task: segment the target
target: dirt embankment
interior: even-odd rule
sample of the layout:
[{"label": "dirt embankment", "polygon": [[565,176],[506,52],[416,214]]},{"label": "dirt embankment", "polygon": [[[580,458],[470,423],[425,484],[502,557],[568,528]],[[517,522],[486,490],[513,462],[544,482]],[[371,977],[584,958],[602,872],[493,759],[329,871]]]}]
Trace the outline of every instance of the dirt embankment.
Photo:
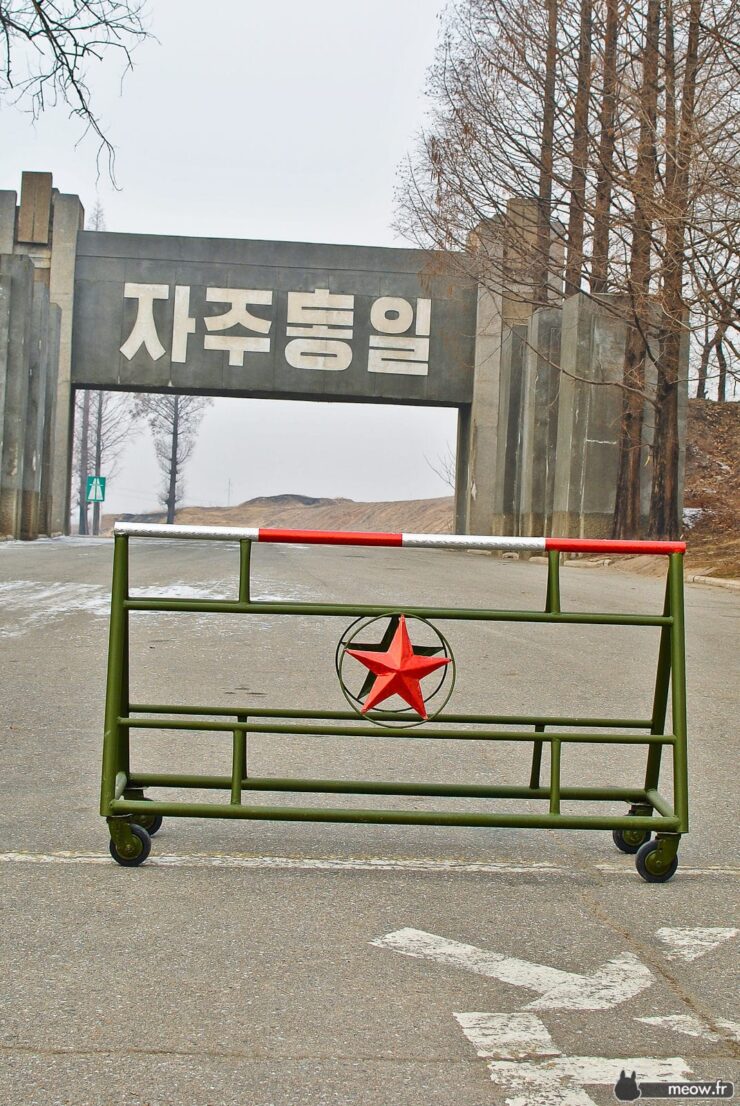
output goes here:
[{"label": "dirt embankment", "polygon": [[687,433],[686,472],[684,504],[687,524],[685,534],[688,545],[687,564],[690,571],[723,577],[740,578],[740,402],[720,403],[702,400],[690,400]]},{"label": "dirt embankment", "polygon": [[[685,495],[686,538],[688,542],[687,573],[740,578],[740,403],[719,403],[691,399],[688,418]],[[316,498],[298,494],[285,495],[256,498],[232,507],[184,507],[177,512],[176,520],[179,524],[281,527],[288,528],[450,533],[453,526],[453,498],[363,503],[345,499]],[[128,521],[164,522],[163,513],[117,516]],[[635,558],[634,570],[652,570],[644,558]],[[103,531],[110,532],[116,516],[104,516]]]}]

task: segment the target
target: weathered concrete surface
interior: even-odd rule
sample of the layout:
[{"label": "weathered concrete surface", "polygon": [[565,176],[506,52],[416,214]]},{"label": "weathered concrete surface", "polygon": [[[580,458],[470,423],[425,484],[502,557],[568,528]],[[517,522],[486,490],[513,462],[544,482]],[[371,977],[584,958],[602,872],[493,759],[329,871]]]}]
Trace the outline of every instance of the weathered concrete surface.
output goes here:
[{"label": "weathered concrete surface", "polygon": [[532,316],[528,326],[522,387],[521,449],[519,497],[520,534],[541,536],[551,533],[557,440],[561,318],[561,310],[554,308],[540,308]]},{"label": "weathered concrete surface", "polygon": [[0,323],[0,374],[3,404],[0,408],[0,537],[19,537],[21,533],[21,521],[25,447],[30,375],[33,283],[33,267],[29,259],[0,254],[0,276],[7,278],[0,313],[4,318]]},{"label": "weathered concrete surface", "polygon": [[52,246],[50,262],[50,298],[60,309],[59,352],[58,359],[51,492],[50,530],[54,533],[63,533],[68,529],[72,438],[72,338],[75,270],[78,234],[84,223],[84,211],[78,197],[74,195],[57,194],[54,199],[52,222]]},{"label": "weathered concrete surface", "polygon": [[[106,387],[179,388],[187,391],[252,396],[267,394],[293,398],[457,405],[471,401],[475,288],[445,268],[439,256],[421,250],[84,232],[79,235],[75,281],[74,384]],[[243,352],[241,364],[233,364],[227,350],[206,348],[211,336],[205,321],[228,311],[224,298],[207,300],[207,289],[252,289],[269,295],[269,301],[251,299],[250,313],[270,327],[261,333],[268,349]],[[427,333],[417,303],[431,299],[428,359],[418,355],[419,367],[428,361],[428,370],[409,375],[410,361],[392,371],[369,370],[369,353],[378,330],[371,317],[374,303],[383,297],[406,300],[414,314],[407,320],[384,323],[388,350],[394,346],[393,326],[401,348]],[[327,356],[327,366],[310,368],[288,363],[286,347],[295,338],[295,318],[288,318],[289,293],[311,292],[327,288],[330,294],[354,298],[343,305],[333,300],[330,320],[318,303],[298,328],[306,339],[327,337],[345,343],[352,359],[346,366]],[[123,352],[138,315],[138,298],[124,296],[126,283],[160,285],[152,307],[161,352],[155,358],[145,345],[127,356]],[[176,325],[176,287],[188,290],[189,333]],[[240,325],[229,324],[226,338],[246,333]],[[175,335],[182,330],[178,353]]]},{"label": "weathered concrete surface", "polygon": [[39,534],[42,467],[44,453],[45,421],[47,413],[47,389],[49,385],[50,354],[49,347],[50,325],[50,308],[48,288],[37,281],[33,287],[33,299],[29,370],[29,384],[24,443],[20,536],[24,540],[34,540]]},{"label": "weathered concrete surface", "polygon": [[[529,990],[371,945],[386,933],[408,926],[579,974],[629,952],[648,967],[654,980],[636,999],[609,1010],[540,1012],[559,1049],[571,1056],[605,1056],[617,1077],[624,1057],[682,1057],[697,1076],[737,1079],[740,1072],[720,1019],[737,1019],[730,979],[737,944],[731,940],[691,963],[668,958],[658,928],[736,925],[736,803],[727,775],[739,671],[732,640],[740,597],[717,589],[687,588],[692,833],[682,842],[680,871],[668,886],[646,886],[605,834],[171,820],[154,840],[153,864],[125,871],[106,859],[106,833],[97,809],[111,551],[109,541],[10,543],[0,548],[0,704],[5,738],[0,747],[0,872],[4,893],[0,1101],[25,1106],[503,1106],[507,1096],[459,1029],[454,1012],[517,1012],[534,997]],[[343,620],[260,619],[255,633],[230,617],[170,615],[135,619],[134,693],[220,702],[342,703],[333,675],[333,651]],[[658,641],[653,631],[462,625],[447,624],[460,666],[456,704],[606,710],[648,705]],[[464,554],[406,550],[312,549],[260,546],[254,552],[255,594],[375,601],[543,606],[545,567]],[[447,748],[443,742],[306,742],[265,739],[250,747],[254,770],[453,780],[521,779],[528,772],[523,749]],[[185,585],[211,595],[232,593],[237,551],[224,546],[150,543],[133,548],[132,581],[137,587]],[[661,581],[596,569],[563,573],[563,602],[573,609],[660,609]],[[152,736],[150,745],[136,739],[134,756],[152,764],[226,770],[230,740]],[[624,778],[641,758],[583,750],[564,759],[566,774],[600,781]],[[718,1038],[692,1037],[637,1018],[679,1014],[716,1025]],[[615,1101],[610,1086],[586,1088],[596,1106]],[[455,870],[455,862],[499,864],[497,871]],[[417,860],[410,869],[383,870],[381,859]],[[228,866],[259,859],[262,867]]]}]

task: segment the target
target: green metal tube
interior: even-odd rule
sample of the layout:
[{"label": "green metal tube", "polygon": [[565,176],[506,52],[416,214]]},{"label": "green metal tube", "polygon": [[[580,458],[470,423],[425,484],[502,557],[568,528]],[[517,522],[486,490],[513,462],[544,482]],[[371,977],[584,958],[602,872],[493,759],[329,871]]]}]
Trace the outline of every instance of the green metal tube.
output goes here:
[{"label": "green metal tube", "polygon": [[122,764],[123,757],[121,747],[122,735],[128,738],[127,732],[120,726],[119,718],[126,707],[124,684],[127,616],[124,606],[128,590],[128,538],[119,536],[114,541],[113,577],[111,591],[111,615],[110,620],[104,734],[101,781],[100,813],[107,817],[110,812],[110,804],[115,800],[116,776],[118,772],[127,772],[128,766]]},{"label": "green metal tube", "polygon": [[672,553],[669,557],[669,582],[673,623],[671,635],[671,660],[672,724],[676,739],[674,746],[674,805],[679,821],[679,833],[687,833],[689,826],[688,799],[688,768],[685,647],[683,576],[683,555]]},{"label": "green metal tube", "polygon": [[[131,704],[130,713],[200,715],[235,717],[248,711],[249,715],[255,717],[296,719],[358,720],[357,712],[348,710],[308,710],[250,707],[219,707],[171,705]],[[446,713],[437,718],[436,722],[455,723],[473,723],[509,725],[523,724],[544,727],[565,727],[647,729],[653,724],[651,719],[579,718],[555,716],[466,714],[460,713]],[[401,721],[408,720],[408,715],[389,713],[388,717]]]},{"label": "green metal tube", "polygon": [[231,804],[238,805],[241,801],[242,781],[246,773],[246,732],[242,730],[233,730],[233,744],[231,790]]},{"label": "green metal tube", "polygon": [[250,604],[250,573],[251,541],[243,540],[239,544],[240,557],[238,599],[241,604]]},{"label": "green metal tube", "polygon": [[[416,727],[395,730],[378,726],[350,728],[338,726],[317,726],[295,725],[285,727],[251,722],[245,724],[200,720],[196,721],[153,718],[119,718],[120,726],[131,728],[216,732],[231,732],[238,729],[261,734],[345,737],[353,738],[360,737],[425,740],[512,741],[532,741],[531,731],[498,731],[489,734],[483,731],[461,730],[455,731]],[[654,742],[673,744],[675,739],[671,733],[667,735],[590,733],[576,732],[543,735],[542,740],[585,743],[626,744],[650,744]]]},{"label": "green metal tube", "polygon": [[676,815],[670,802],[666,799],[655,789],[650,789],[645,792],[646,799],[655,810],[663,816],[672,817]]},{"label": "green metal tube", "polygon": [[547,587],[546,612],[551,614],[556,613],[561,613],[560,586],[560,578],[559,574],[560,560],[560,552],[550,550],[548,553],[548,572]]},{"label": "green metal tube", "polygon": [[[278,615],[355,617],[384,615],[394,613],[394,609],[385,605],[363,605],[267,602],[242,603],[225,600],[176,600],[133,598],[126,602],[127,610],[146,611],[199,613],[268,614]],[[451,608],[404,607],[405,615],[441,620],[493,621],[525,623],[642,626],[661,626],[670,624],[670,617],[653,615],[571,612],[556,614],[538,611],[486,610]]]},{"label": "green metal tube", "polygon": [[[661,628],[661,632],[652,711],[651,733],[659,734],[664,732],[667,709],[671,670],[671,638],[673,626]],[[650,747],[647,760],[645,780],[645,788],[656,789],[659,783],[662,754],[662,748],[659,744]],[[666,585],[663,612],[666,616],[671,614],[670,572],[666,576]]]},{"label": "green metal tube", "polygon": [[[542,759],[543,740],[533,742],[532,758],[530,776],[530,788],[536,788],[540,786],[541,763]],[[535,724],[535,732],[544,734],[545,726],[541,724]]]},{"label": "green metal tube", "polygon": [[[462,798],[505,799],[516,798],[549,801],[551,789],[544,787],[534,789],[518,786],[488,786],[484,785],[362,780],[313,779],[266,777],[244,777],[241,781],[241,790],[298,792],[336,794],[369,794]],[[228,790],[232,784],[232,777],[224,775],[218,776],[183,775],[166,773],[139,773],[129,781],[129,791],[135,788],[162,787],[217,789]],[[607,801],[637,803],[646,803],[645,793],[639,788],[574,788],[561,788],[561,798],[588,801]],[[668,808],[666,812],[670,817],[674,813]]]},{"label": "green metal tube", "polygon": [[161,814],[167,817],[236,818],[262,820],[381,824],[489,827],[587,829],[603,830],[616,829],[647,829],[659,832],[672,832],[678,828],[678,818],[664,818],[635,816],[522,814],[501,813],[497,814],[427,811],[411,811],[343,808],[256,806],[212,803],[146,802],[118,799],[111,803],[112,814]]},{"label": "green metal tube", "polygon": [[561,752],[561,741],[556,739],[550,742],[550,802],[549,807],[551,815],[560,815],[560,774]]}]

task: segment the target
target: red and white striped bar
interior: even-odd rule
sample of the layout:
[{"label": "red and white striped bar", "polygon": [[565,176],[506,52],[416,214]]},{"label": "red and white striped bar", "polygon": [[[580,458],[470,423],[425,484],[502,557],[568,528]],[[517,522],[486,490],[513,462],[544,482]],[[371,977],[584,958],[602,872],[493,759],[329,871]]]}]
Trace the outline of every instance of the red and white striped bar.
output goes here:
[{"label": "red and white striped bar", "polygon": [[534,552],[541,553],[552,551],[568,553],[663,555],[685,552],[686,544],[680,541],[645,541],[562,538],[486,536],[482,535],[420,534],[258,528],[243,528],[127,523],[115,523],[114,536],[232,541],[248,540],[253,542],[322,545],[335,545]]}]

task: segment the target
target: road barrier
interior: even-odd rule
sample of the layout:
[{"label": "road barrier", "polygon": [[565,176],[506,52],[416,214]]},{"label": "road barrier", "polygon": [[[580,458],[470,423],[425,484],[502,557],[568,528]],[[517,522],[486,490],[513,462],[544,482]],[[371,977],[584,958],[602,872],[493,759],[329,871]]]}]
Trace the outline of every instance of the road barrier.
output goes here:
[{"label": "road barrier", "polygon": [[[362,823],[611,830],[618,849],[636,856],[637,871],[647,882],[665,882],[676,872],[679,837],[688,831],[688,802],[683,569],[684,543],[349,532],[116,524],[100,812],[108,821],[112,857],[126,867],[144,862],[164,816]],[[337,645],[336,668],[349,710],[270,709],[247,702],[235,707],[182,704],[161,705],[129,702],[129,616],[131,612],[172,612],[353,618]],[[652,709],[649,718],[621,718],[445,713],[456,666],[451,648],[432,620],[661,628]],[[250,553],[254,542],[547,553],[548,563],[546,599],[543,611],[452,608],[255,600],[250,597]],[[248,734],[343,737],[365,740],[379,738],[533,743],[528,786],[500,786],[333,779],[299,779],[250,776],[247,771]],[[128,564],[130,539],[162,538],[235,542],[239,547],[238,593],[235,599],[152,598],[130,595]],[[664,607],[661,614],[577,612],[561,609],[559,570],[561,553],[666,555],[668,563]],[[228,733],[233,741],[231,775],[195,775],[138,771],[130,765],[129,736],[131,729]],[[547,812],[485,812],[260,805],[244,801],[244,793],[261,791],[413,797],[541,801]],[[561,786],[562,749],[574,743],[648,748],[643,786]],[[229,793],[228,803],[152,800],[143,793],[148,788],[222,789]],[[628,803],[628,813],[563,813],[562,802]],[[673,804],[658,791],[663,748],[673,749]],[[365,678],[362,689],[353,692],[344,671],[348,656]],[[367,632],[377,633],[385,623],[382,640],[371,646],[359,639]],[[541,782],[544,746],[549,746],[549,781]],[[412,644],[409,628],[428,637],[424,647]],[[442,702],[429,717],[427,707],[438,694]],[[421,683],[428,675],[436,690],[426,694]],[[665,731],[670,693],[672,732]]]}]

